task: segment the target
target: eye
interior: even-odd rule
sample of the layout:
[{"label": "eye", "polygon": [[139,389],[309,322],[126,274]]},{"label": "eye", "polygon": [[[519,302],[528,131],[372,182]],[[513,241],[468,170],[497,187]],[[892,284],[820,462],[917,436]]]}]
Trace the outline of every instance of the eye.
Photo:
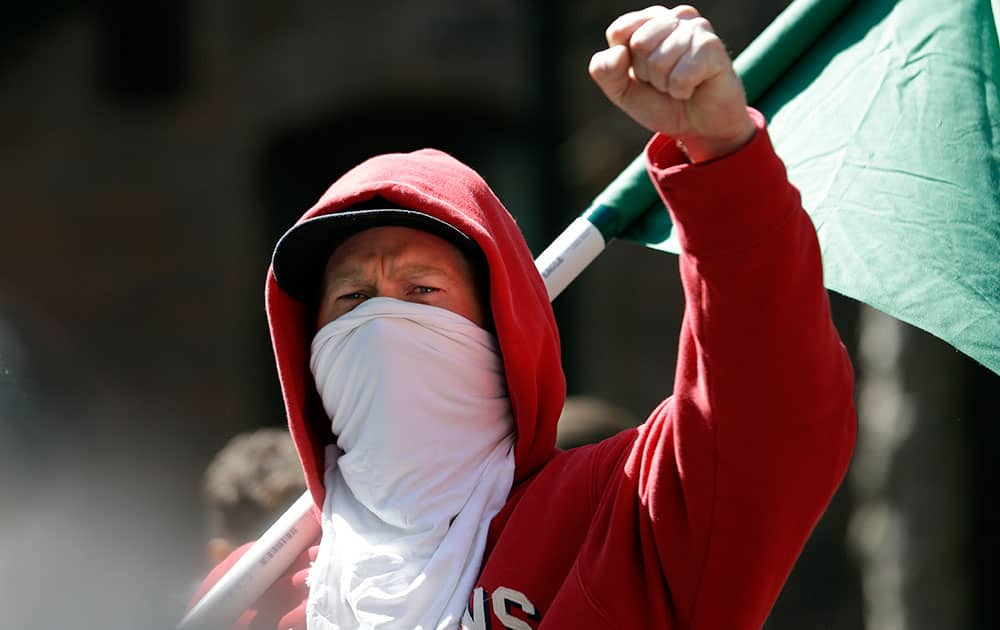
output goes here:
[{"label": "eye", "polygon": [[338,300],[345,300],[354,301],[366,299],[368,296],[362,292],[356,291],[350,293],[344,294],[338,297]]},{"label": "eye", "polygon": [[434,287],[424,286],[417,286],[413,288],[413,292],[419,295],[427,295],[435,293],[439,291],[440,289]]}]

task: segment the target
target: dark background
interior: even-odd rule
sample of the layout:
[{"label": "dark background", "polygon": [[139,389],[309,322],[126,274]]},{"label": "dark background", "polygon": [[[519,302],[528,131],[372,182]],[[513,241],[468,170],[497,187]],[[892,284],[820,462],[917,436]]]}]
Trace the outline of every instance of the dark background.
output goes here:
[{"label": "dark background", "polygon": [[[0,183],[4,195],[0,231],[0,626],[14,628],[132,628],[172,626],[206,567],[199,481],[208,459],[236,432],[284,423],[263,311],[262,286],[273,242],[345,169],[373,154],[432,146],[448,150],[480,171],[515,215],[536,255],[641,149],[647,134],[608,104],[586,74],[587,63],[613,17],[641,6],[610,2],[413,1],[397,2],[260,1],[88,2],[10,3],[0,31]],[[927,335],[833,294],[836,322],[856,361],[861,427],[857,454],[847,479],[805,550],[766,627],[890,630],[997,627],[990,600],[993,568],[1000,544],[993,445],[1000,432],[996,376]],[[643,417],[670,390],[682,304],[674,257],[617,242],[556,303],[570,393],[597,394]],[[697,4],[736,55],[785,6],[785,1],[714,0]]]}]

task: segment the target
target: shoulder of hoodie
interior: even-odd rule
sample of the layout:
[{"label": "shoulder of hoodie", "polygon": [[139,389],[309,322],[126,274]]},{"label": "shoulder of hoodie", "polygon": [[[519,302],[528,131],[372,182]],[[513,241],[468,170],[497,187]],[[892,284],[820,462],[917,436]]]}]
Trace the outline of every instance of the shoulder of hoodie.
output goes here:
[{"label": "shoulder of hoodie", "polygon": [[556,497],[570,497],[577,502],[584,496],[588,497],[590,504],[596,506],[617,475],[623,475],[628,455],[639,434],[639,427],[631,427],[598,442],[558,452],[534,475],[523,483],[521,490],[529,495],[539,492]]}]

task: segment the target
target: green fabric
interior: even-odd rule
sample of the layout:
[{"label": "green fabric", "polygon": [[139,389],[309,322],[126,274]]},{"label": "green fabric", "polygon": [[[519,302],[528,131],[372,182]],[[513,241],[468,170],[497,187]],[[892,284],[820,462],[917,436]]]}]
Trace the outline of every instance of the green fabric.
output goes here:
[{"label": "green fabric", "polygon": [[937,335],[1000,374],[1000,61],[995,8],[988,0],[955,0],[948,2],[926,0],[860,1],[757,105],[770,119],[771,136],[816,226],[823,251],[826,286]]},{"label": "green fabric", "polygon": [[[755,105],[769,118],[772,141],[788,167],[791,181],[802,191],[804,206],[816,225],[823,253],[826,286],[934,334],[1000,374],[1000,48],[997,35],[1000,0],[955,0],[951,2],[924,0],[866,0],[854,3]],[[644,214],[634,228],[621,236],[674,252],[665,211]]]}]

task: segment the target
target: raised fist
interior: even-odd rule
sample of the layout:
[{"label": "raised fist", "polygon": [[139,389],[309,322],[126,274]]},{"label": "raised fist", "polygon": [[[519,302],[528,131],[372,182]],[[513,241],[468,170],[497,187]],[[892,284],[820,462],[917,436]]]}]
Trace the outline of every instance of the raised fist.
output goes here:
[{"label": "raised fist", "polygon": [[609,48],[593,55],[589,68],[591,76],[612,102],[647,129],[673,137],[695,163],[730,153],[745,144],[753,136],[755,127],[746,110],[746,97],[729,55],[709,22],[692,7],[683,5],[673,9],[657,6],[625,14],[615,20],[605,32]]}]

